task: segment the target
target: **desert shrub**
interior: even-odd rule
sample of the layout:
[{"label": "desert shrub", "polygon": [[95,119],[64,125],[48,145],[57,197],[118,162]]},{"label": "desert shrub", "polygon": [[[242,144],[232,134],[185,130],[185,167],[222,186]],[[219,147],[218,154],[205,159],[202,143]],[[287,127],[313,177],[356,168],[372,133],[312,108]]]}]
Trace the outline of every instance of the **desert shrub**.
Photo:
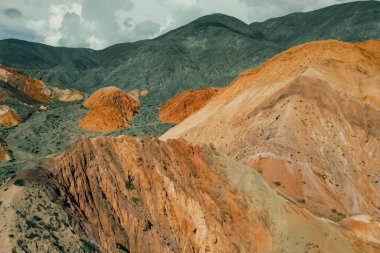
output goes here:
[{"label": "desert shrub", "polygon": [[135,205],[139,203],[140,201],[141,200],[137,197],[132,197],[132,201]]},{"label": "desert shrub", "polygon": [[24,186],[25,185],[25,181],[22,179],[17,179],[14,181],[14,185],[20,186]]},{"label": "desert shrub", "polygon": [[129,171],[128,174],[128,178],[125,183],[126,188],[129,190],[135,189],[134,183],[132,182],[136,179],[135,178]]},{"label": "desert shrub", "polygon": [[94,244],[88,241],[82,239],[81,242],[82,242],[82,246],[86,253],[87,252],[97,252],[99,251],[97,246]]}]

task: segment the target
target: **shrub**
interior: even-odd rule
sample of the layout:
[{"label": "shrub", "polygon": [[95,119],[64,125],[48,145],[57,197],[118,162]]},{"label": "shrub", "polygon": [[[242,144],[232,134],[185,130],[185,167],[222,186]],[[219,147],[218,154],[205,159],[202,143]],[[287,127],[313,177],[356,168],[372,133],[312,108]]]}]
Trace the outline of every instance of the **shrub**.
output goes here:
[{"label": "shrub", "polygon": [[94,244],[88,241],[81,239],[82,244],[83,248],[85,251],[86,252],[98,252],[98,247]]},{"label": "shrub", "polygon": [[129,190],[135,189],[135,187],[133,183],[133,182],[135,179],[135,178],[129,171],[128,173],[128,178],[125,183],[126,188]]},{"label": "shrub", "polygon": [[132,201],[135,205],[139,203],[140,201],[141,200],[137,197],[132,197]]},{"label": "shrub", "polygon": [[14,181],[14,185],[20,186],[24,186],[25,185],[25,181],[22,179],[17,179]]}]

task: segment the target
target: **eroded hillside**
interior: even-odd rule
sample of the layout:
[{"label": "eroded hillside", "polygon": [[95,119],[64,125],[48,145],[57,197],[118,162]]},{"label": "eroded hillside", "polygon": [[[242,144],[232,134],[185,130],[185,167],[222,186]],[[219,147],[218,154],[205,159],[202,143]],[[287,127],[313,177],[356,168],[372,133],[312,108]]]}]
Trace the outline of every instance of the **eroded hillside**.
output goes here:
[{"label": "eroded hillside", "polygon": [[342,219],[348,215],[362,213],[377,216],[380,211],[380,167],[380,112],[380,88],[379,41],[369,41],[357,44],[353,44],[335,41],[321,41],[304,44],[286,51],[274,57],[258,67],[243,73],[222,93],[216,96],[203,108],[163,135],[162,139],[183,138],[196,143],[212,143],[232,157],[258,170],[271,186],[286,196],[317,214],[336,220]]},{"label": "eroded hillside", "polygon": [[[355,252],[355,247],[351,243],[360,241],[354,233],[324,219],[318,218],[307,211],[296,206],[275,193],[262,179],[257,172],[232,160],[208,145],[202,147],[191,145],[183,140],[174,140],[163,142],[153,138],[133,138],[126,135],[112,138],[100,137],[91,139],[85,138],[78,141],[66,152],[54,159],[54,176],[62,187],[63,194],[72,209],[79,208],[86,220],[85,228],[99,243],[100,248],[105,252],[119,252],[120,248],[127,252],[283,252],[289,249],[293,252]],[[361,247],[372,250],[377,249],[369,243],[365,243]]]}]

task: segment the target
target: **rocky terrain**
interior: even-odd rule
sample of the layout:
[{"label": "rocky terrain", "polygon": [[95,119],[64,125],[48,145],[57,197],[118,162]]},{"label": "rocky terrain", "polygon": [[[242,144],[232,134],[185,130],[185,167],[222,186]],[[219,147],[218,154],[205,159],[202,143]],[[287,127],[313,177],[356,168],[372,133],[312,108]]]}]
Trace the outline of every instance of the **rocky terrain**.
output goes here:
[{"label": "rocky terrain", "polygon": [[23,74],[16,69],[0,66],[0,139],[8,151],[8,159],[4,162],[0,163],[0,183],[12,176],[17,170],[40,163],[43,158],[56,152],[60,149],[66,148],[71,138],[77,138],[79,130],[69,126],[75,123],[76,115],[82,116],[85,110],[80,108],[79,101],[83,98],[83,94],[77,90],[55,87],[35,78]]},{"label": "rocky terrain", "polygon": [[343,252],[380,252],[380,39],[380,3],[376,1],[361,1],[337,5],[305,13],[296,13],[258,23],[247,24],[235,18],[220,14],[207,15],[154,39],[118,44],[102,50],[60,48],[11,39],[0,41],[0,74],[0,252],[261,252],[318,253]]},{"label": "rocky terrain", "polygon": [[[56,100],[66,102],[81,100],[83,96],[79,91],[75,90],[65,89],[61,89],[57,87],[52,87],[47,85],[42,81],[32,77],[24,75],[20,71],[11,68],[7,68],[2,66],[0,69],[0,89],[2,90],[2,94],[8,94],[8,96],[17,98],[21,96],[25,96],[36,103],[47,103]],[[3,96],[7,97],[6,95]]]},{"label": "rocky terrain", "polygon": [[0,228],[1,252],[73,252],[77,253],[96,252],[96,247],[79,227],[75,227],[74,224],[81,225],[72,220],[73,216],[69,214],[65,208],[64,203],[60,201],[59,197],[56,193],[57,189],[53,182],[51,174],[47,171],[38,169],[24,171],[15,178],[3,185],[0,189]]},{"label": "rocky terrain", "polygon": [[85,229],[99,242],[98,246],[105,252],[289,252],[331,252],[354,252],[359,249],[378,250],[379,244],[371,245],[371,236],[375,236],[375,232],[367,230],[363,245],[359,246],[353,244],[361,241],[354,232],[325,219],[319,218],[279,196],[264,182],[259,174],[250,168],[236,162],[209,145],[201,146],[190,145],[183,140],[174,140],[163,142],[153,138],[132,138],[127,136],[111,137],[84,138],[77,141],[63,154],[55,158],[53,173],[63,188],[64,196],[72,208],[79,208],[87,221]]},{"label": "rocky terrain", "polygon": [[139,94],[130,95],[118,88],[114,87],[104,87],[91,94],[87,100],[83,104],[84,107],[88,108],[88,111],[84,117],[77,122],[84,129],[92,131],[109,131],[116,130],[127,127],[135,114],[137,114],[140,106],[139,99],[135,96]]},{"label": "rocky terrain", "polygon": [[179,123],[193,113],[197,111],[201,108],[208,102],[210,98],[217,94],[218,89],[206,86],[199,89],[193,89],[184,91],[169,99],[159,110],[159,117],[161,121],[166,122],[175,123]]},{"label": "rocky terrain", "polygon": [[203,108],[163,135],[162,139],[182,138],[197,143],[212,143],[232,157],[258,170],[266,181],[275,189],[317,214],[336,219],[341,219],[348,215],[363,213],[377,216],[380,212],[380,186],[379,181],[380,149],[380,116],[379,112],[380,100],[380,41],[368,41],[356,44],[333,41],[321,41],[304,44],[281,53],[258,67],[243,73],[223,92],[215,97]]},{"label": "rocky terrain", "polygon": [[6,149],[0,139],[0,161],[7,160],[9,158],[8,153]]},{"label": "rocky terrain", "polygon": [[15,110],[10,107],[6,105],[0,105],[0,126],[14,126],[20,123],[20,117]]}]

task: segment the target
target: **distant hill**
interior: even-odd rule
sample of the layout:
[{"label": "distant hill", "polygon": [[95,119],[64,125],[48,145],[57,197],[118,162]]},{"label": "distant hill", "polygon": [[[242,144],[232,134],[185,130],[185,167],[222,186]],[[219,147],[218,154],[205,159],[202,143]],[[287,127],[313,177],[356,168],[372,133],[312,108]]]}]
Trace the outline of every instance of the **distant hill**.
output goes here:
[{"label": "distant hill", "polygon": [[4,40],[0,40],[0,65],[9,66],[20,69],[46,69],[51,68],[68,61],[71,61],[76,58],[93,52],[95,50],[82,48],[75,48],[55,47],[42,44],[14,39],[6,39]]},{"label": "distant hill", "polygon": [[343,4],[330,6],[314,11],[303,13],[295,13],[282,17],[270,19],[261,23],[253,23],[249,26],[254,30],[257,30],[264,34],[270,40],[288,47],[304,43],[309,41],[331,39],[353,42],[376,38],[380,38],[380,2],[376,1],[359,1]]}]

